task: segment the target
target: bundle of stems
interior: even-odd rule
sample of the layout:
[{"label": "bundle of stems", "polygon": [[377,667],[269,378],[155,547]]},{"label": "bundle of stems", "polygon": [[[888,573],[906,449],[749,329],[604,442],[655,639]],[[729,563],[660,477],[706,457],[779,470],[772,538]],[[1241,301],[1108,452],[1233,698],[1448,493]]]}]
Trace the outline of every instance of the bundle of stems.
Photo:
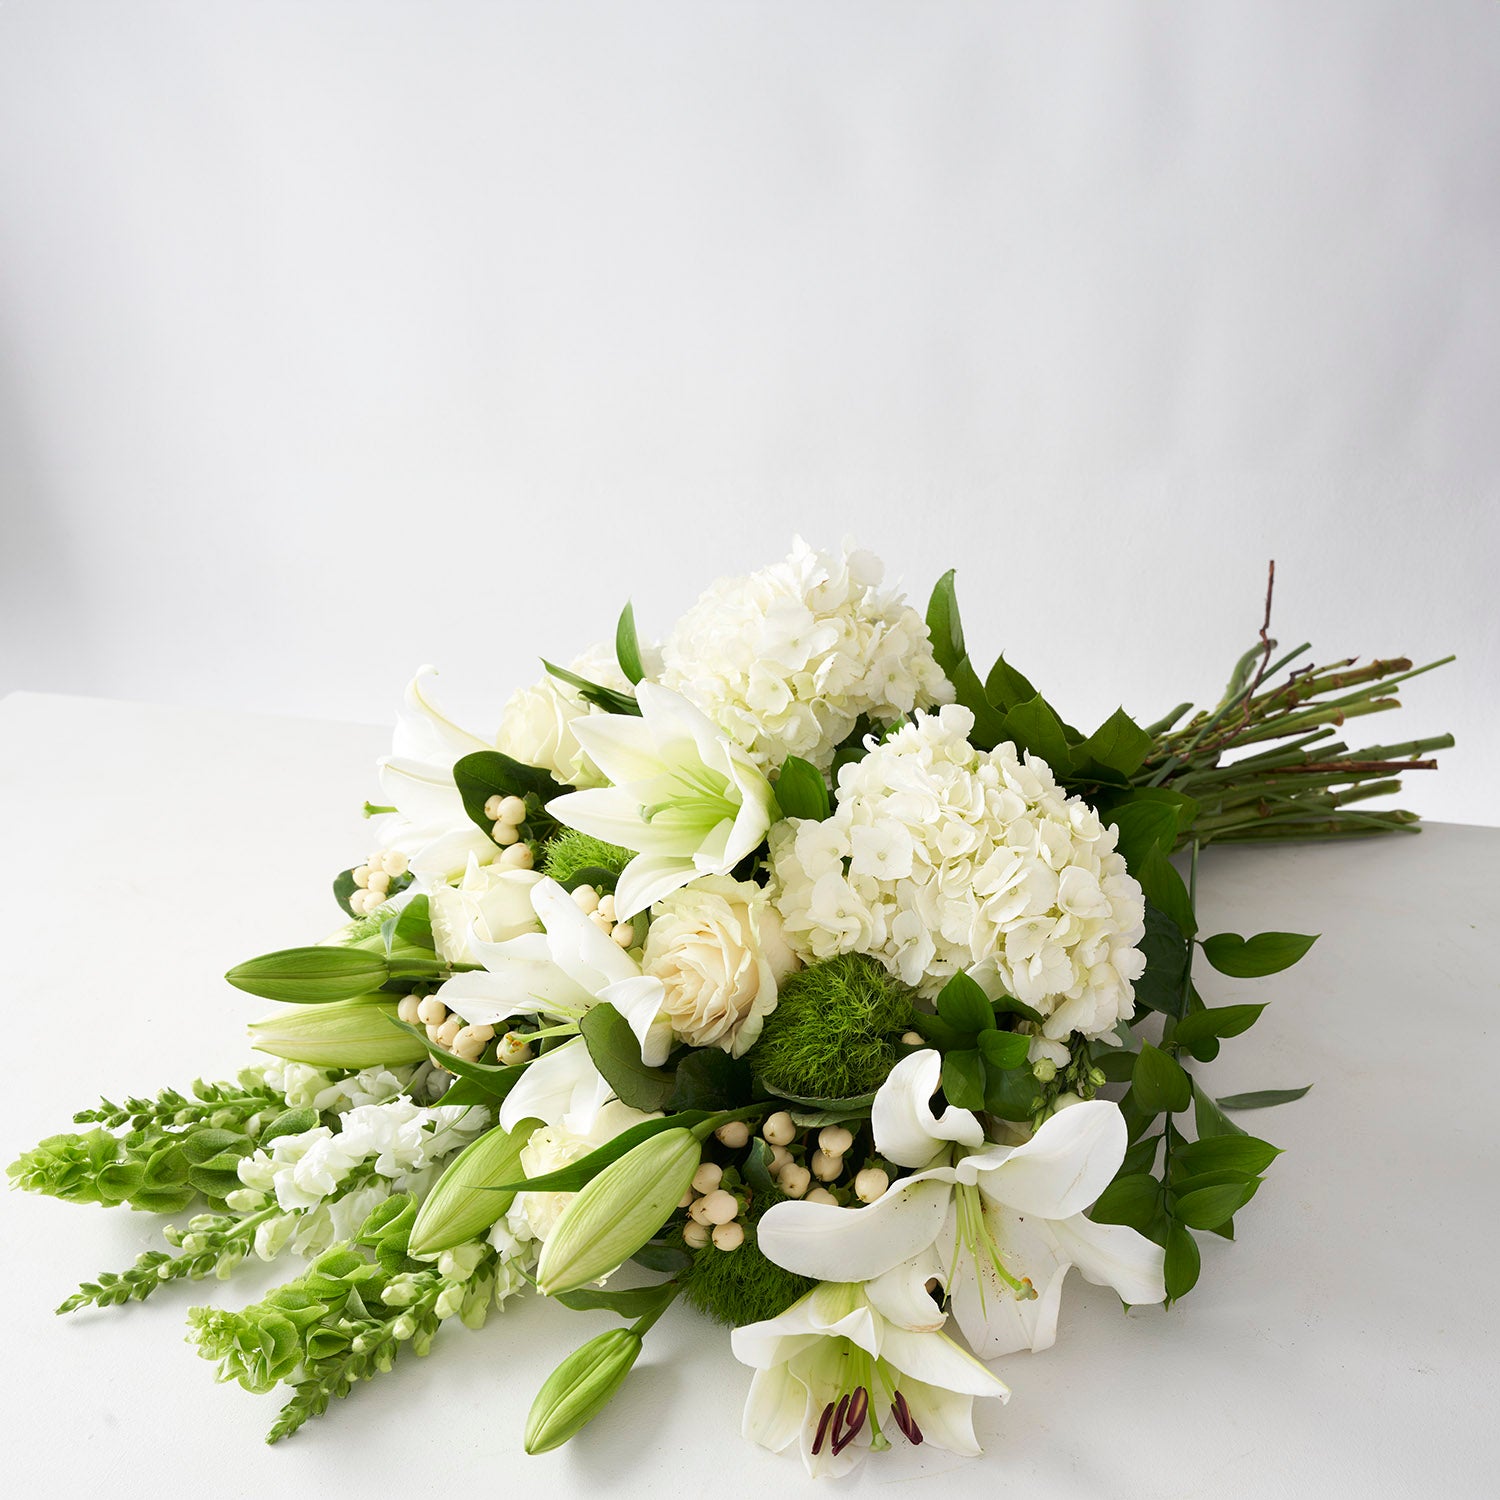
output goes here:
[{"label": "bundle of stems", "polygon": [[[1185,702],[1146,730],[1157,742],[1133,780],[1138,785],[1171,789],[1193,799],[1198,811],[1178,843],[1328,838],[1417,829],[1418,815],[1406,810],[1372,810],[1354,805],[1399,791],[1403,772],[1436,769],[1431,753],[1454,745],[1451,734],[1352,749],[1334,734],[1351,719],[1400,707],[1399,684],[1455,660],[1452,655],[1416,668],[1405,657],[1358,664],[1356,657],[1322,665],[1294,665],[1312,649],[1307,642],[1278,657],[1278,643],[1269,635],[1275,563],[1271,564],[1260,639],[1238,662],[1220,701],[1213,709],[1195,711]],[[1285,669],[1285,680],[1272,682]]]}]

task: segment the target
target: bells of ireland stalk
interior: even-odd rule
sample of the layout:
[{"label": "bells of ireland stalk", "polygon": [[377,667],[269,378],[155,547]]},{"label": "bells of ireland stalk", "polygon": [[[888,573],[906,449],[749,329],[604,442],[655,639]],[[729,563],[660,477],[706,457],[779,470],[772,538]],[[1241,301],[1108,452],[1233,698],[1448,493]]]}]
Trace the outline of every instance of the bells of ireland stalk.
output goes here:
[{"label": "bells of ireland stalk", "polygon": [[527,1454],[535,1455],[561,1446],[593,1419],[622,1385],[642,1349],[642,1336],[633,1328],[615,1328],[593,1338],[567,1357],[546,1380],[533,1403],[525,1428],[524,1447]]},{"label": "bells of ireland stalk", "polygon": [[508,1210],[516,1194],[494,1190],[498,1185],[518,1181],[523,1175],[519,1156],[538,1121],[528,1119],[511,1132],[497,1126],[474,1140],[451,1162],[419,1210],[409,1238],[409,1254],[416,1259],[429,1259],[483,1234]]},{"label": "bells of ireland stalk", "polygon": [[701,1141],[690,1129],[674,1127],[649,1137],[598,1173],[571,1199],[544,1245],[537,1268],[537,1286],[546,1295],[568,1292],[607,1275],[648,1242],[668,1219],[688,1190],[701,1160]]},{"label": "bells of ireland stalk", "polygon": [[284,1059],[318,1067],[357,1069],[415,1063],[424,1060],[428,1053],[423,1041],[395,1023],[397,1007],[371,996],[296,1007],[251,1024],[248,1029],[253,1048]]}]

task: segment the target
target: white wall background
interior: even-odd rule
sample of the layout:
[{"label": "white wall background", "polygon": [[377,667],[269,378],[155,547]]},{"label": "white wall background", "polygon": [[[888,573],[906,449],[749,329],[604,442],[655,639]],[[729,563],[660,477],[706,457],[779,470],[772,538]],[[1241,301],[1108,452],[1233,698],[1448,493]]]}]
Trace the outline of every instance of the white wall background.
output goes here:
[{"label": "white wall background", "polygon": [[1077,719],[1214,694],[1258,623],[1266,558],[1279,562],[1279,635],[1337,653],[1462,654],[1459,665],[1411,686],[1412,709],[1372,725],[1371,739],[1453,728],[1461,747],[1406,799],[1430,816],[1500,823],[1494,763],[1500,659],[1500,9],[1492,4],[1344,4],[554,3],[9,0],[0,10],[0,685],[370,720],[388,717],[411,666],[433,659],[455,700],[492,711],[542,654],[567,655],[608,632],[626,595],[658,631],[714,576],[771,561],[796,528],[827,544],[853,532],[921,594],[955,562],[977,655],[1002,647]]}]

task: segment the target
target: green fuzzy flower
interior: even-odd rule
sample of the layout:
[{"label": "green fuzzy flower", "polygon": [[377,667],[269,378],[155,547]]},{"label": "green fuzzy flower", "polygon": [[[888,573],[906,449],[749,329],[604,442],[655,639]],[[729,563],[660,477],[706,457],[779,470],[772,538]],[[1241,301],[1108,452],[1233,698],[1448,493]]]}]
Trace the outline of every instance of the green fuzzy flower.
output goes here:
[{"label": "green fuzzy flower", "polygon": [[771,1090],[805,1097],[846,1098],[877,1090],[900,1055],[899,1040],[913,1020],[913,993],[868,955],[846,954],[818,962],[788,977],[782,984],[779,999],[749,1057],[756,1073]]},{"label": "green fuzzy flower", "polygon": [[[565,830],[546,844],[543,856],[543,867],[546,874],[568,888],[580,874],[604,872],[615,878],[635,856],[633,852],[576,830]],[[611,888],[614,882],[612,877],[607,883]]]},{"label": "green fuzzy flower", "polygon": [[693,1252],[693,1264],[677,1276],[686,1300],[712,1319],[735,1328],[778,1316],[813,1288],[816,1282],[786,1270],[769,1260],[758,1248],[755,1226],[766,1210],[783,1198],[781,1194],[759,1194],[741,1220],[746,1237],[738,1249],[725,1253],[710,1245]]}]

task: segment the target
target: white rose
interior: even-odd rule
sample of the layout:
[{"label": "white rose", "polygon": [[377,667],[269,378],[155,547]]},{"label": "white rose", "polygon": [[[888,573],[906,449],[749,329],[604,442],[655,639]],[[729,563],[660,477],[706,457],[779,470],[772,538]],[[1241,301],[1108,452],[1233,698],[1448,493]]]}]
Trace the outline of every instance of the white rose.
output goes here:
[{"label": "white rose", "polygon": [[481,865],[473,855],[459,886],[435,885],[429,893],[429,910],[433,937],[438,955],[448,964],[467,961],[469,930],[472,925],[480,941],[495,943],[542,930],[531,901],[532,888],[543,878],[542,872]]},{"label": "white rose", "polygon": [[752,1046],[777,1002],[779,981],[799,964],[783,936],[780,919],[760,887],[725,877],[707,877],[672,894],[656,907],[643,954],[643,972],[659,981],[663,988],[662,1008],[677,1035],[694,1047],[716,1046],[738,1058]]}]

